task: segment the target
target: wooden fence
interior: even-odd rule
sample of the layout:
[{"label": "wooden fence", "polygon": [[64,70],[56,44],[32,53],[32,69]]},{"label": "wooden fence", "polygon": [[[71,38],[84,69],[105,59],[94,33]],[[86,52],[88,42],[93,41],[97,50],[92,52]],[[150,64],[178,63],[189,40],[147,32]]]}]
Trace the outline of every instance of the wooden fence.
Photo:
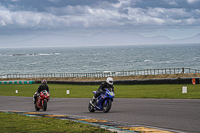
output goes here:
[{"label": "wooden fence", "polygon": [[163,69],[148,69],[140,70],[126,71],[122,71],[114,72],[108,71],[92,73],[45,73],[27,74],[8,74],[0,75],[0,78],[33,78],[46,77],[50,78],[51,77],[104,77],[113,76],[111,77],[118,76],[128,76],[145,75],[150,75],[167,74],[172,74],[189,73],[200,73],[200,70],[188,68],[167,68]]}]

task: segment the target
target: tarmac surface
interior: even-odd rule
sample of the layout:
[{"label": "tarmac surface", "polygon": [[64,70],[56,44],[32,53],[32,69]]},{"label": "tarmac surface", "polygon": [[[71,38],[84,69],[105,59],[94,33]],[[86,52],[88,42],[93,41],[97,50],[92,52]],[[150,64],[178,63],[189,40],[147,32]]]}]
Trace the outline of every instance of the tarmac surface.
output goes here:
[{"label": "tarmac surface", "polygon": [[[143,99],[121,98],[115,98],[110,111],[108,113],[104,113],[99,111],[92,113],[88,111],[88,105],[90,98],[51,98],[48,104],[47,110],[45,111],[40,110],[39,113],[44,114],[61,114],[72,115],[97,119],[100,119],[126,123],[134,125],[140,125],[159,128],[165,129],[176,132],[196,133],[200,132],[200,125],[199,127],[200,119],[200,99]],[[0,110],[25,111],[32,112],[36,112],[34,106],[32,97],[24,97],[4,96],[0,96]]]}]

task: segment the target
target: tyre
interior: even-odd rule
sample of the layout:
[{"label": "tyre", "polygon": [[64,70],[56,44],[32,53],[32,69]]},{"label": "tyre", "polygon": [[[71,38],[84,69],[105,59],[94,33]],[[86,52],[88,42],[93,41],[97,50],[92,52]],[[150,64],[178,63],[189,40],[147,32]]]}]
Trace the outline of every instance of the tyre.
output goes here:
[{"label": "tyre", "polygon": [[46,111],[47,107],[47,102],[48,101],[44,100],[43,105],[43,111]]},{"label": "tyre", "polygon": [[39,108],[38,108],[35,104],[35,110],[38,111],[41,109]]},{"label": "tyre", "polygon": [[95,110],[92,104],[89,102],[88,110],[91,112],[94,112]]},{"label": "tyre", "polygon": [[103,108],[103,112],[105,113],[109,112],[110,108],[111,110],[112,103],[110,99],[104,101],[102,106]]}]

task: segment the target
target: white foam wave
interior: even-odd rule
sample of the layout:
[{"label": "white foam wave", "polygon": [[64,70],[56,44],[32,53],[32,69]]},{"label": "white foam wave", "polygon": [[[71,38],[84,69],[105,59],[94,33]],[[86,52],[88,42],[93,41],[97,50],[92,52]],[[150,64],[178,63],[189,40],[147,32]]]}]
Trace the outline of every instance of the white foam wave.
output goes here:
[{"label": "white foam wave", "polygon": [[35,65],[41,63],[39,62],[34,62],[32,63],[31,63],[25,65],[30,66]]},{"label": "white foam wave", "polygon": [[53,55],[51,54],[47,54],[46,54],[41,53],[37,55],[41,55],[44,56],[49,55]]},{"label": "white foam wave", "polygon": [[151,62],[153,60],[144,60],[144,62]]},{"label": "white foam wave", "polygon": [[37,56],[37,54],[26,54],[26,56]]},{"label": "white foam wave", "polygon": [[47,53],[42,53],[36,54],[38,53],[34,53],[32,54],[18,54],[4,55],[0,54],[0,56],[42,56],[55,55],[60,55],[62,53],[53,53],[47,54],[49,53],[45,54]]},{"label": "white foam wave", "polygon": [[42,56],[55,55],[60,55],[60,53],[52,53],[48,54],[40,53],[41,54],[37,54]]},{"label": "white foam wave", "polygon": [[162,61],[159,63],[164,64],[172,63],[169,61]]}]

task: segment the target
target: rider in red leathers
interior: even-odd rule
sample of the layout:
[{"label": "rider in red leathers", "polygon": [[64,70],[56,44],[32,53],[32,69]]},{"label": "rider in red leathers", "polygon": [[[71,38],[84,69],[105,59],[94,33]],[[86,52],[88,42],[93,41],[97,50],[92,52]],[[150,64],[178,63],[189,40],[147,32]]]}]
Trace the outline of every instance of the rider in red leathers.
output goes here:
[{"label": "rider in red leathers", "polygon": [[41,91],[46,90],[47,90],[47,91],[50,95],[48,84],[47,86],[47,81],[46,80],[42,80],[41,84],[42,83],[38,88],[37,92],[38,93],[34,95],[34,104],[36,104],[37,98]]}]

